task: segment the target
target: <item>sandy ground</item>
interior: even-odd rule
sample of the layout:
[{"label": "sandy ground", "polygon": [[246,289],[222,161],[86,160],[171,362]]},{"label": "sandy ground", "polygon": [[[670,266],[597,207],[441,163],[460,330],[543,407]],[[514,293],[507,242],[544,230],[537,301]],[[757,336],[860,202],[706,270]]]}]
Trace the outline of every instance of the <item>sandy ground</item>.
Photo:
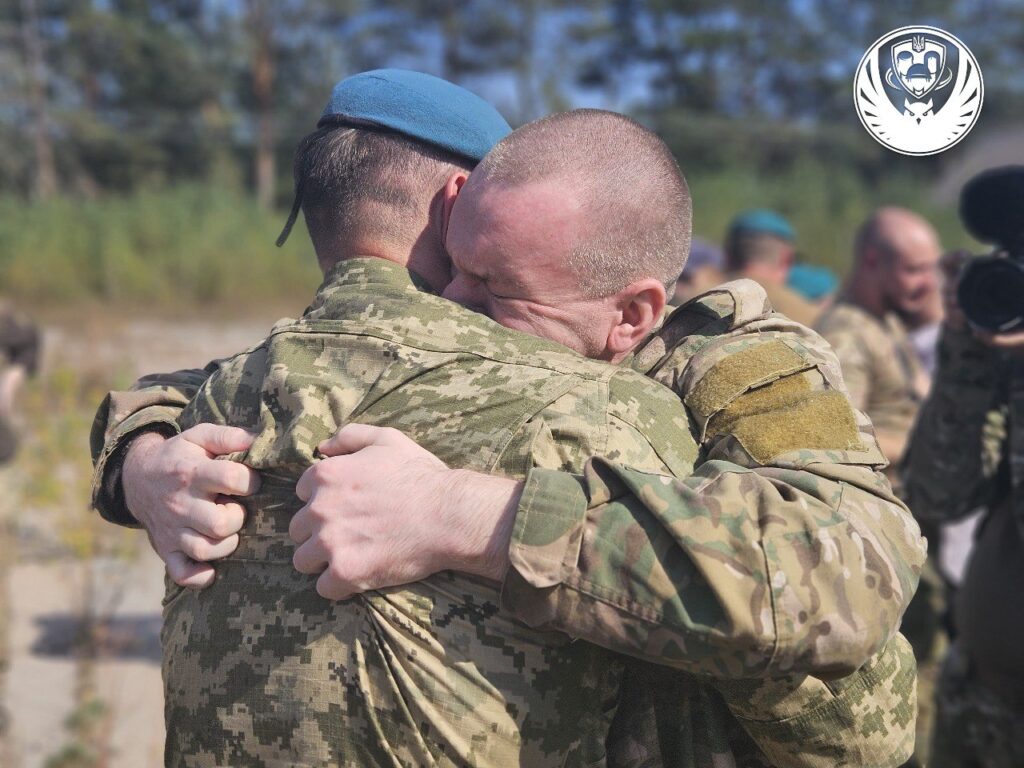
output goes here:
[{"label": "sandy ground", "polygon": [[[64,722],[72,711],[82,664],[76,660],[73,643],[79,619],[87,567],[91,567],[98,613],[106,617],[104,649],[94,668],[97,693],[111,714],[104,740],[110,747],[103,768],[145,768],[162,765],[163,730],[159,638],[163,567],[138,533],[135,558],[86,562],[68,557],[57,544],[47,545],[49,520],[26,521],[17,501],[18,463],[0,472],[4,492],[0,512],[16,520],[15,557],[7,582],[10,660],[0,697],[10,717],[0,765],[9,768],[42,768],[71,738]],[[208,360],[244,349],[261,338],[281,313],[265,314],[240,321],[144,319],[128,323],[112,317],[51,321],[45,325],[45,369],[70,368],[93,377],[127,380],[148,372],[203,366]],[[82,515],[86,513],[87,499],[81,500]]]}]

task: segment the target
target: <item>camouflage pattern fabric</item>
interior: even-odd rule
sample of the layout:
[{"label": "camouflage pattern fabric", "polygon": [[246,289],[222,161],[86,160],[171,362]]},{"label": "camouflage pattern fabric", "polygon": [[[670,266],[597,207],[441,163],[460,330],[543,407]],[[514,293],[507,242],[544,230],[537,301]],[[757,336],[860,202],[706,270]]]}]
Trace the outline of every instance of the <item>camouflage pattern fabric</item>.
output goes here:
[{"label": "camouflage pattern fabric", "polygon": [[[513,568],[504,585],[504,602],[531,625],[555,628],[649,660],[716,677],[750,677],[799,671],[832,678],[852,673],[888,643],[915,588],[926,551],[915,521],[876,468],[885,465],[865,416],[848,407],[836,358],[817,334],[767,310],[763,291],[753,281],[742,281],[678,308],[661,332],[636,355],[632,365],[675,390],[686,404],[702,449],[696,473],[682,480],[652,475],[596,457],[581,478],[539,469],[530,472],[519,516],[545,522],[544,526],[517,525],[511,551]],[[534,567],[535,551],[551,552],[557,543],[568,555],[543,572]],[[571,504],[577,511],[570,519],[563,511]],[[796,448],[803,440],[818,447]]]},{"label": "camouflage pattern fabric", "polygon": [[[714,459],[692,484],[648,473],[605,459],[591,461],[583,478],[537,468],[532,470],[518,519],[512,560],[519,563],[505,586],[505,603],[535,623],[545,622],[596,642],[715,677],[797,671],[776,683],[787,693],[790,716],[797,702],[815,700],[821,684],[803,674],[812,669],[832,678],[856,670],[874,655],[896,659],[888,667],[906,691],[906,659],[889,638],[913,588],[923,554],[915,526],[873,467],[883,465],[866,419],[835,398],[843,389],[836,362],[821,338],[769,311],[763,291],[748,280],[689,303],[635,356],[635,367],[658,376],[685,398],[717,363],[718,386],[707,386],[693,401],[703,414],[702,458]],[[95,502],[107,519],[124,520],[126,511],[116,493],[119,445],[150,421],[165,425],[209,371],[147,379],[136,393],[112,393],[98,414],[92,441],[97,462]],[[849,740],[848,758],[855,760],[859,748],[892,749],[886,765],[897,765],[913,711],[879,705],[885,727],[835,732],[836,719],[821,719],[837,744]],[[790,732],[775,739],[780,754],[788,751],[793,765],[873,764],[841,761],[833,751],[823,762],[799,748]],[[691,726],[690,744],[721,743],[720,734],[737,732],[735,719],[726,718],[705,735],[699,722]],[[780,417],[775,441],[757,442],[758,430],[746,426],[772,420],[771,410],[795,410],[796,418]],[[782,344],[730,367],[732,353],[782,339]],[[692,712],[705,710],[692,702],[723,699],[716,692],[690,685],[694,698],[682,703]],[[760,402],[743,394],[780,380],[779,393]],[[748,719],[762,721],[758,736],[770,747],[771,710]],[[838,595],[846,610],[829,616],[836,584],[856,590]],[[782,449],[771,467],[752,458]],[[664,624],[663,643],[648,643],[652,630]],[[737,427],[749,446],[721,431]],[[821,415],[832,421],[824,431],[813,423]],[[849,610],[850,600],[867,608],[862,614]],[[759,509],[779,511],[760,520]],[[776,617],[773,598],[783,601]],[[740,739],[734,757],[746,751]]]},{"label": "camouflage pattern fabric", "polygon": [[1024,764],[1024,710],[1018,701],[1014,707],[973,678],[967,659],[954,644],[944,663],[938,687],[935,736],[928,768],[1018,768]]},{"label": "camouflage pattern fabric", "polygon": [[498,585],[446,572],[401,589],[381,590],[335,604],[316,595],[315,578],[294,572],[287,524],[301,505],[293,488],[301,473],[315,462],[315,446],[349,421],[400,428],[450,465],[522,477],[532,467],[577,471],[596,452],[654,471],[687,472],[696,456],[683,409],[671,393],[631,370],[589,361],[560,346],[504,329],[482,316],[417,290],[406,271],[380,259],[356,259],[334,268],[308,312],[297,322],[278,324],[265,343],[221,363],[178,419],[182,429],[201,423],[227,424],[259,432],[255,444],[238,458],[261,473],[263,488],[245,501],[247,517],[239,549],[219,564],[216,583],[199,593],[170,586],[162,638],[170,765],[475,766],[559,766],[600,764],[623,666],[610,653],[559,634],[532,630],[499,609]]},{"label": "camouflage pattern fabric", "polygon": [[[815,327],[832,346],[841,365],[844,379],[855,407],[867,413],[878,433],[887,435],[891,440],[905,446],[922,400],[922,395],[914,385],[924,373],[902,322],[892,312],[881,320],[848,300],[840,300],[826,311]],[[889,479],[897,480],[893,472]]]},{"label": "camouflage pattern fabric", "polygon": [[[854,404],[867,413],[879,434],[886,438],[890,448],[902,456],[923,397],[917,384],[924,376],[920,361],[902,322],[892,313],[880,319],[848,299],[835,303],[818,322],[818,329],[834,348]],[[919,587],[903,618],[901,630],[913,646],[918,665],[919,709],[915,756],[909,766],[926,765],[934,718],[934,694],[941,656],[947,641],[942,623],[946,608],[945,586],[938,569],[939,530],[922,522],[922,532],[931,544],[928,560],[923,570]],[[893,465],[887,473],[897,492],[901,492],[898,466]]]}]

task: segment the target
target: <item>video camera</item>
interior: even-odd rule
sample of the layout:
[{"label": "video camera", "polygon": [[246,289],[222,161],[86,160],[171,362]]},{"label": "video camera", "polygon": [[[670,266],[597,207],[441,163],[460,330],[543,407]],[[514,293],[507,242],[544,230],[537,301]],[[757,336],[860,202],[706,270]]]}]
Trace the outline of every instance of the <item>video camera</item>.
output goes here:
[{"label": "video camera", "polygon": [[970,323],[982,329],[997,333],[1024,330],[1024,166],[1006,166],[981,173],[970,180],[963,188],[960,199],[960,216],[966,228],[976,239],[997,246],[992,254],[971,259],[962,273],[957,292],[958,303]]}]

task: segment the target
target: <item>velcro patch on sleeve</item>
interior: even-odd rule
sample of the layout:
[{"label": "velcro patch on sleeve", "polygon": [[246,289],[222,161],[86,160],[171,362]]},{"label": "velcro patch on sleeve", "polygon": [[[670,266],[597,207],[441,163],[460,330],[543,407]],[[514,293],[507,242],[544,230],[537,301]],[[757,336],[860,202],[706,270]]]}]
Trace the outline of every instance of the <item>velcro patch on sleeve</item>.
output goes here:
[{"label": "velcro patch on sleeve", "polygon": [[702,431],[712,416],[723,409],[744,393],[782,377],[812,368],[814,364],[781,341],[775,340],[756,344],[728,355],[712,366],[684,398],[684,402],[690,409]]},{"label": "velcro patch on sleeve", "polygon": [[788,376],[738,397],[710,420],[707,432],[714,435],[728,434],[733,435],[757,462],[764,464],[785,453],[797,450],[862,450],[854,412],[848,400],[841,392],[813,390],[805,373]]}]

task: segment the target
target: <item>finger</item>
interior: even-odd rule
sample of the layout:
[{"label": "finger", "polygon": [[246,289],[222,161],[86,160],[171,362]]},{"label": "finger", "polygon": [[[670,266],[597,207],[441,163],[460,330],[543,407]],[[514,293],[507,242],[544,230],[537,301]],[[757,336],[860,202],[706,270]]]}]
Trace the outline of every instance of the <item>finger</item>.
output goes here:
[{"label": "finger", "polygon": [[199,424],[181,433],[181,437],[201,447],[213,456],[247,450],[255,439],[256,435],[240,428],[211,424]]},{"label": "finger", "polygon": [[298,572],[310,575],[320,573],[326,569],[329,562],[325,552],[319,542],[315,539],[310,539],[297,548],[293,555],[293,565]]},{"label": "finger", "polygon": [[239,542],[238,534],[215,540],[190,529],[184,529],[179,536],[179,544],[181,551],[193,561],[204,562],[220,559],[229,555],[236,549]]},{"label": "finger", "polygon": [[352,596],[356,591],[350,583],[344,581],[334,574],[330,569],[323,572],[316,582],[316,590],[318,594],[326,599],[337,601],[346,599]]},{"label": "finger", "polygon": [[241,463],[224,460],[211,460],[200,463],[196,468],[194,484],[197,491],[204,494],[223,494],[233,496],[247,496],[257,491],[260,486],[260,478],[257,472]]},{"label": "finger", "polygon": [[[245,510],[239,502],[231,501],[220,503],[213,501],[193,500],[187,508],[181,518],[182,524],[185,529],[191,529],[200,534],[214,540],[220,540],[238,533],[242,529],[245,519]],[[218,500],[227,498],[218,496]]]},{"label": "finger", "polygon": [[352,453],[372,445],[385,446],[396,446],[412,442],[409,438],[393,428],[387,428],[361,424],[348,424],[341,429],[333,436],[322,442],[318,447],[319,452],[325,456],[337,456]]},{"label": "finger", "polygon": [[[325,459],[317,462],[304,471],[300,477],[295,489],[297,497],[305,503],[308,503],[317,487],[320,483],[320,474],[324,471]],[[335,457],[329,460],[332,466],[336,468],[345,462],[342,457]]]},{"label": "finger", "polygon": [[289,524],[288,534],[291,541],[297,545],[301,545],[313,535],[314,523],[313,515],[308,506],[304,506],[293,516]]},{"label": "finger", "polygon": [[168,574],[172,581],[180,586],[198,589],[206,588],[214,582],[216,574],[215,569],[207,563],[201,563],[190,560],[183,552],[172,552],[167,557],[165,562]]}]

